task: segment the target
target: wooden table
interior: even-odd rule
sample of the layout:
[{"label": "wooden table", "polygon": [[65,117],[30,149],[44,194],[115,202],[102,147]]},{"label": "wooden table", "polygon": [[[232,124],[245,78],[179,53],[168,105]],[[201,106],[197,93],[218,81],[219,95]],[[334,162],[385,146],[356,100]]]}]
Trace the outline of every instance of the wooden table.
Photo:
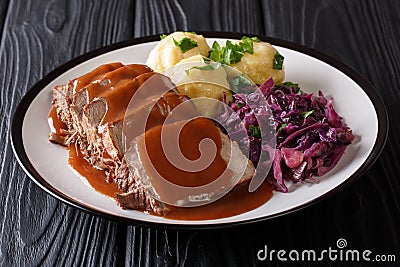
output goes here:
[{"label": "wooden table", "polygon": [[[394,254],[400,265],[400,144],[398,135],[400,128],[400,2],[396,0],[320,0],[245,1],[153,0],[98,1],[36,0],[1,0],[0,5],[0,74],[1,96],[0,121],[0,266],[29,266],[33,265],[56,266],[72,265],[85,266],[139,266],[143,265],[156,266],[176,265],[197,266],[247,266],[261,263],[257,258],[257,252],[266,245],[271,249],[311,249],[318,250],[335,248],[338,238],[346,238],[349,248],[362,250],[369,249],[375,254]],[[64,204],[47,194],[30,180],[18,164],[10,144],[9,128],[13,113],[21,98],[32,85],[57,66],[81,54],[112,43],[137,37],[174,31],[179,29],[193,31],[232,31],[266,35],[294,42],[317,49],[349,65],[366,77],[376,88],[382,97],[389,113],[390,129],[386,146],[380,157],[368,172],[346,189],[319,203],[302,210],[274,219],[234,228],[202,231],[156,229],[123,224],[97,217]],[[334,266],[344,264],[339,261],[327,261]],[[289,262],[275,262],[271,265],[284,266]],[[396,265],[393,261],[381,265]]]}]

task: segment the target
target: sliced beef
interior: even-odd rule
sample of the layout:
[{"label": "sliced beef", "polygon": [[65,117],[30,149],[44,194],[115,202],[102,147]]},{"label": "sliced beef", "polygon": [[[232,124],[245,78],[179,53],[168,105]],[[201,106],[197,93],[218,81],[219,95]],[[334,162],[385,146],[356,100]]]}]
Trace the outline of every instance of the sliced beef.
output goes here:
[{"label": "sliced beef", "polygon": [[138,187],[133,187],[128,192],[116,194],[115,199],[116,201],[122,209],[126,209],[143,210],[151,211],[159,215],[166,215],[169,211],[169,206],[161,202],[150,196],[144,188]]},{"label": "sliced beef", "polygon": [[74,99],[75,98],[77,102],[82,103],[88,102],[81,98],[85,96],[76,97],[76,93],[80,91],[91,83],[95,82],[103,75],[113,70],[123,67],[123,63],[112,63],[108,64],[102,65],[88,73],[80,77],[70,81],[65,85],[61,85],[53,87],[53,104],[57,110],[57,114],[62,121],[67,124],[68,128],[72,131],[77,131],[73,125],[71,110],[71,106]]},{"label": "sliced beef", "polygon": [[59,144],[63,146],[67,146],[69,145],[68,142],[68,137],[66,136],[62,136],[52,132],[49,135],[49,141],[53,143]]},{"label": "sliced beef", "polygon": [[[165,94],[159,99],[155,99],[155,93],[148,90],[143,93],[143,106],[127,110],[128,105],[132,97],[140,86],[155,74],[146,66],[138,64],[126,65],[119,63],[111,63],[103,65],[88,73],[63,85],[53,87],[53,105],[56,110],[57,117],[66,125],[65,133],[59,134],[52,132],[49,137],[49,141],[68,146],[73,142],[82,156],[95,168],[104,170],[107,175],[107,181],[120,183],[115,178],[123,160],[124,150],[122,137],[123,121],[126,112],[139,113],[147,107],[154,105],[150,112],[149,122],[146,126],[146,129],[163,123],[166,118],[173,108],[188,98],[172,90]],[[131,183],[130,186],[120,186],[121,194],[115,197],[123,208],[152,210],[159,214],[164,214],[167,208],[163,203],[159,203],[143,194],[143,190]],[[153,85],[158,85],[162,86],[162,82],[153,81]],[[122,179],[129,180],[129,171]],[[167,86],[174,87],[172,83]]]},{"label": "sliced beef", "polygon": [[[221,157],[225,163],[228,171],[228,179],[219,184],[217,183],[213,190],[205,192],[201,191],[194,195],[179,195],[181,191],[164,190],[156,178],[152,177],[152,171],[148,166],[153,162],[149,162],[149,158],[144,157],[145,149],[145,140],[147,132],[136,138],[132,141],[129,151],[126,154],[117,172],[115,181],[123,192],[116,196],[116,200],[122,208],[128,208],[127,203],[131,203],[134,205],[138,205],[142,203],[150,203],[157,208],[151,208],[155,213],[163,214],[169,207],[156,199],[163,199],[163,190],[168,194],[168,198],[172,199],[171,195],[174,195],[174,203],[168,203],[181,205],[190,206],[192,202],[197,202],[203,199],[211,198],[216,195],[223,194],[228,186],[234,186],[235,181],[240,184],[250,180],[255,175],[255,169],[252,163],[243,153],[236,142],[231,141],[227,135],[223,133],[215,126],[214,126],[220,138],[222,146],[219,151]],[[173,124],[163,125],[163,130],[168,130],[169,127],[173,127],[180,126],[181,121]],[[149,132],[157,130],[158,127],[150,129]],[[158,158],[158,161],[162,159]],[[184,179],[190,179],[189,177]]]},{"label": "sliced beef", "polygon": [[[129,150],[129,154],[138,156],[135,144],[149,131],[161,126],[174,109],[183,102],[187,100],[186,96],[180,94],[173,89],[162,91],[166,93],[159,97],[156,89],[162,86],[169,88],[174,87],[170,80],[160,74],[155,75],[148,67],[139,64],[125,65],[117,62],[103,65],[65,85],[55,86],[53,90],[53,105],[56,110],[57,117],[66,125],[62,132],[52,132],[49,137],[50,141],[68,146],[73,143],[81,155],[95,168],[103,170],[107,175],[107,182],[116,183],[120,192],[115,195],[116,202],[124,209],[133,209],[148,210],[164,216],[169,210],[169,206],[153,197],[156,190],[148,179],[146,172],[140,159],[130,164],[131,169],[140,170],[131,172],[128,166],[124,145],[124,141],[132,141]],[[254,166],[240,150],[236,142],[232,142],[227,136],[218,130],[218,134],[222,143],[220,154],[231,173],[239,179],[239,184],[248,180],[254,175]],[[190,104],[176,114],[176,121],[184,121],[198,114],[194,105]],[[141,98],[139,104],[128,106],[133,96]],[[136,91],[147,81],[148,87],[144,90]],[[190,196],[195,199],[200,196]],[[143,130],[137,125],[142,125]]]}]

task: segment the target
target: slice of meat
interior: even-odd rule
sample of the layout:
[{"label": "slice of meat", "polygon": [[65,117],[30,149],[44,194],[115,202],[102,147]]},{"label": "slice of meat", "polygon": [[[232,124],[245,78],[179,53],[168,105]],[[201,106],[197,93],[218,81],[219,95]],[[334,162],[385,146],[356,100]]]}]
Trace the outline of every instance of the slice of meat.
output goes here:
[{"label": "slice of meat", "polygon": [[[124,65],[120,62],[107,64],[102,65],[88,73],[80,77],[70,81],[65,85],[55,86],[53,89],[53,105],[56,107],[58,116],[63,122],[67,124],[68,128],[73,132],[76,130],[73,124],[73,120],[70,107],[73,103],[74,97],[76,93],[80,91],[91,83],[96,81],[103,75],[111,71],[122,67]],[[82,103],[83,104],[88,102],[86,96],[86,92],[83,92],[79,97],[75,97],[78,105]],[[79,105],[75,111],[76,115],[80,113],[83,106],[79,107]],[[79,121],[78,124],[79,127]]]},{"label": "slice of meat", "polygon": [[69,107],[69,112],[71,115],[73,127],[80,135],[85,135],[85,133],[81,123],[82,123],[83,108],[88,104],[88,95],[87,90],[81,90],[73,96],[73,99],[71,104]]},{"label": "slice of meat", "polygon": [[115,62],[113,63],[104,64],[85,74],[75,79],[71,82],[71,93],[72,95],[84,88],[91,83],[98,80],[103,75],[111,71],[115,70],[124,66],[121,62]]},{"label": "slice of meat", "polygon": [[125,193],[116,194],[115,199],[116,201],[122,209],[145,210],[151,211],[159,215],[166,215],[169,211],[169,206],[149,196],[145,189],[140,187],[136,187]]},{"label": "slice of meat", "polygon": [[[108,182],[114,182],[114,178],[120,168],[124,150],[122,139],[123,121],[129,102],[140,86],[153,76],[154,72],[146,66],[138,64],[124,65],[120,63],[109,63],[101,66],[88,73],[61,86],[55,86],[53,90],[53,103],[57,116],[66,126],[62,135],[58,132],[52,132],[49,137],[49,141],[68,146],[72,143],[79,149],[80,155],[96,168],[106,171]],[[157,90],[152,89],[160,87],[173,88],[174,86],[166,76],[159,75],[161,79],[153,79],[151,85],[140,93],[140,105],[132,107],[129,114],[143,112],[146,108],[150,108],[149,124],[145,125],[147,129],[163,123],[165,119],[175,107],[187,99],[173,90],[164,94],[161,98],[157,97]],[[147,205],[147,209],[156,210],[161,214],[166,209],[165,205],[152,199],[140,199],[140,190],[131,183],[124,191],[124,198],[130,200],[135,195],[138,201],[135,203],[130,201],[126,202],[125,207],[130,208],[142,208]],[[128,179],[129,173],[124,179]]]},{"label": "slice of meat", "polygon": [[152,70],[144,65],[138,64],[124,65],[121,63],[111,63],[100,66],[92,71],[61,86],[55,86],[53,90],[53,104],[56,109],[57,116],[67,126],[63,134],[51,133],[49,137],[49,141],[59,143],[67,146],[73,142],[78,146],[84,158],[91,164],[97,168],[104,169],[109,175],[107,179],[111,181],[116,168],[120,163],[121,154],[118,162],[111,159],[106,150],[102,141],[101,124],[107,115],[110,123],[116,122],[122,117],[130,98],[145,80],[153,74]]},{"label": "slice of meat", "polygon": [[[137,106],[127,112],[127,118],[125,122],[125,126],[122,124],[126,114],[121,114],[121,118],[115,121],[106,124],[102,132],[103,143],[109,155],[115,159],[122,159],[124,152],[124,146],[122,142],[122,130],[124,126],[127,140],[131,140],[135,137],[143,133],[143,130],[137,125],[145,125],[145,130],[151,129],[153,127],[163,124],[165,120],[172,110],[180,104],[188,99],[188,98],[174,91],[169,91],[157,100],[157,96],[152,97],[147,101],[143,101],[142,106]],[[185,110],[181,116],[197,116],[197,111],[195,106],[190,104],[186,106]],[[137,122],[138,119],[143,120],[141,123]],[[128,124],[132,122],[132,126]]]},{"label": "slice of meat", "polygon": [[[162,87],[173,88],[172,82],[160,74],[161,79],[151,79],[152,83],[138,94],[141,103],[129,107],[129,103],[133,95],[137,93],[137,89],[155,74],[145,65],[134,64],[125,66],[120,63],[111,63],[102,66],[62,86],[56,86],[53,90],[53,102],[57,115],[66,125],[63,135],[51,134],[48,140],[69,146],[72,142],[78,147],[81,154],[92,166],[105,171],[107,175],[107,181],[117,183],[120,192],[114,197],[121,207],[127,209],[140,209],[151,210],[157,214],[164,215],[169,211],[168,205],[154,197],[159,191],[155,183],[148,178],[140,160],[130,165],[142,172],[130,172],[127,163],[127,159],[124,155],[123,138],[122,131],[126,130],[130,133],[123,135],[129,140],[139,141],[144,135],[143,130],[149,131],[162,125],[167,117],[176,107],[188,99],[184,96],[171,89],[159,98],[156,88]],[[241,183],[251,178],[254,173],[254,168],[250,161],[242,154],[237,144],[230,141],[228,137],[218,130],[218,136],[221,143],[220,155],[234,180]],[[185,120],[198,114],[194,105],[189,105],[184,109],[176,112],[177,120]],[[136,130],[137,121],[129,116],[133,115],[148,118],[142,130]],[[198,201],[203,196],[199,195],[193,195],[179,201]],[[127,115],[129,119],[124,126],[124,119]],[[211,194],[219,194],[219,188]],[[233,155],[233,160],[229,161],[230,155]],[[217,129],[214,124],[211,128]],[[237,161],[241,159],[242,165]]]},{"label": "slice of meat", "polygon": [[[70,111],[74,125],[81,135],[85,135],[85,129],[81,124],[84,119],[85,109],[89,114],[97,113],[100,117],[101,113],[97,111],[99,103],[95,103],[93,108],[91,104],[99,98],[105,98],[107,106],[103,115],[108,115],[108,120],[113,122],[115,115],[115,110],[124,112],[132,96],[140,85],[148,79],[154,73],[146,65],[134,64],[125,66],[117,64],[109,64],[98,70],[100,67],[94,70],[95,74],[88,74],[76,79],[75,85],[73,90],[74,92],[72,101],[70,107]],[[102,116],[100,121],[104,119]],[[108,70],[112,71],[104,72]]]},{"label": "slice of meat", "polygon": [[[85,105],[82,111],[81,119],[77,119],[82,123],[76,127],[81,127],[80,135],[85,136],[89,144],[88,150],[92,150],[96,153],[101,154],[106,152],[113,160],[121,160],[123,152],[121,138],[122,140],[122,122],[128,105],[130,100],[138,88],[155,73],[150,72],[148,73],[141,74],[134,78],[121,83],[120,81],[119,86],[115,85],[114,88],[99,94],[100,97],[95,99],[88,104]],[[113,151],[110,147],[115,148]],[[79,91],[84,92],[85,90]]]},{"label": "slice of meat", "polygon": [[70,103],[68,95],[67,96],[68,85],[62,85],[58,86],[53,87],[53,105],[56,109],[56,112],[59,118],[64,122],[68,122],[71,120],[69,111],[69,107]]},{"label": "slice of meat", "polygon": [[118,160],[122,159],[124,151],[122,136],[123,122],[122,120],[118,120],[118,121],[110,123],[106,125],[105,130],[103,130],[102,139],[102,141],[107,152],[113,160]]},{"label": "slice of meat", "polygon": [[229,139],[228,135],[224,134],[225,133],[220,132],[223,146],[222,145],[221,154],[222,158],[227,162],[231,159],[227,167],[235,173],[233,174],[241,176],[236,185],[238,185],[250,180],[255,174],[255,168],[253,164],[246,155],[244,155],[237,142]]},{"label": "slice of meat", "polygon": [[69,139],[65,136],[61,136],[55,133],[51,132],[49,135],[49,141],[53,143],[59,144],[63,146],[68,146],[67,140]]},{"label": "slice of meat", "polygon": [[[126,208],[129,201],[133,203],[143,203],[143,199],[150,200],[157,204],[156,207],[160,207],[162,202],[166,202],[170,204],[182,206],[195,206],[202,202],[206,202],[211,199],[215,199],[224,194],[237,184],[243,183],[251,179],[255,173],[255,169],[252,163],[242,152],[237,143],[232,141],[214,125],[207,124],[209,128],[216,132],[221,143],[220,147],[217,151],[217,156],[221,158],[225,166],[223,166],[227,171],[222,174],[218,171],[219,166],[211,168],[208,173],[218,173],[216,180],[206,181],[214,184],[211,187],[201,188],[202,182],[196,183],[178,184],[182,182],[184,183],[191,179],[199,179],[206,180],[207,169],[192,173],[165,167],[167,165],[163,160],[163,154],[157,146],[147,146],[146,139],[150,136],[151,132],[161,128],[165,131],[172,127],[181,127],[183,122],[175,122],[177,123],[160,126],[153,128],[142,135],[134,139],[128,152],[127,152],[117,175],[117,182],[119,186],[124,192],[116,196],[116,200],[121,206]],[[166,187],[165,182],[160,182],[163,178],[171,182],[180,186],[199,186],[197,191],[188,191],[177,188]],[[161,178],[157,177],[155,170],[162,175],[167,174]],[[206,131],[208,130],[195,128],[194,131]],[[157,141],[152,138],[147,140],[153,143]],[[155,160],[151,160],[153,154],[157,156]],[[189,140],[197,138],[189,135]],[[143,192],[138,193],[139,187]],[[174,177],[168,176],[170,172]],[[195,140],[193,146],[197,146]],[[160,166],[166,169],[159,169]],[[213,136],[213,140],[218,142]],[[171,142],[168,138],[166,142]],[[152,211],[157,213],[157,209]],[[161,212],[166,212],[163,208]]]}]

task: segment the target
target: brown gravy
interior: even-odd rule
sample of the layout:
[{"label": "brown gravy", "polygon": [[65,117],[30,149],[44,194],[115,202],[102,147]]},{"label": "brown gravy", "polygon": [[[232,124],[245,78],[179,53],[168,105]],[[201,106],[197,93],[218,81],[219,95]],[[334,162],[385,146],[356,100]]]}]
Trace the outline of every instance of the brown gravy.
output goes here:
[{"label": "brown gravy", "polygon": [[[139,68],[119,63],[110,63],[102,66],[72,81],[75,93],[86,88],[88,91],[89,101],[99,97],[105,97],[109,106],[107,113],[102,123],[116,120],[123,116],[130,99],[137,89],[140,79],[145,79],[153,75],[147,67]],[[270,199],[272,195],[272,190],[269,183],[265,182],[253,193],[248,193],[248,183],[237,186],[222,198],[210,204],[198,207],[185,208],[170,206],[170,212],[164,217],[179,220],[203,220],[223,218],[240,214],[254,209],[260,206]],[[165,157],[160,157],[161,152],[150,156],[159,168],[171,182],[185,186],[197,186],[213,182],[226,167],[225,161],[218,156],[214,161],[214,167],[202,173],[182,173],[177,168],[173,169],[167,162]],[[69,155],[68,162],[72,168],[85,178],[92,188],[98,192],[113,198],[119,191],[117,185],[106,181],[106,174],[104,170],[96,169],[80,155],[75,145],[71,144],[69,148]],[[212,137],[219,153],[221,146],[221,138],[212,121],[205,119],[199,119],[192,123],[199,127],[184,127],[182,136],[187,136],[179,139],[180,147],[184,149],[182,153],[189,159],[195,160],[199,157],[198,144],[205,136]],[[163,123],[170,109],[180,104],[183,96],[166,93],[158,102],[151,112],[150,119],[147,123],[146,130]],[[61,135],[66,126],[57,116],[54,106],[49,113],[49,123],[52,129],[56,134]],[[156,151],[161,142],[148,142],[149,146],[155,146],[149,150]],[[126,94],[117,94],[117,90],[126,91]],[[197,129],[207,129],[202,132]],[[126,88],[133,88],[127,91]]]},{"label": "brown gravy", "polygon": [[105,74],[106,73],[114,70],[123,66],[124,66],[122,63],[118,62],[114,63],[111,63],[102,65],[93,70],[78,78],[74,80],[73,79],[74,91],[73,93],[79,92],[81,89],[85,87],[93,81],[98,80],[100,76]]},{"label": "brown gravy", "polygon": [[109,122],[113,122],[122,119],[133,95],[142,83],[154,74],[151,69],[144,65],[139,64],[123,65],[120,63],[112,63],[110,64],[102,65],[91,72],[78,78],[73,81],[74,87],[74,93],[80,92],[80,91],[85,89],[87,93],[89,103],[98,98],[105,98],[107,105],[107,111],[101,123],[104,125]]},{"label": "brown gravy", "polygon": [[87,180],[91,187],[100,193],[110,197],[114,197],[114,196],[118,191],[117,185],[114,183],[108,183],[106,180],[106,175],[104,170],[100,170],[95,168],[86,161],[81,155],[80,157],[76,147],[73,143],[69,148],[69,154],[68,161],[69,165],[83,177]]},{"label": "brown gravy", "polygon": [[[180,122],[164,126],[157,126],[145,132],[145,144],[149,159],[159,174],[164,178],[174,184],[189,187],[194,187],[209,184],[215,180],[223,173],[227,166],[225,161],[220,154],[222,143],[220,134],[218,129],[214,124],[212,120],[205,118],[197,118],[186,123]],[[175,140],[175,130],[182,126],[183,127],[179,135],[179,148],[184,157],[190,160],[196,160],[200,157],[199,144],[203,139],[208,138],[213,141],[217,148],[217,154],[211,164],[206,168],[200,171],[192,172],[186,171],[176,167],[170,162],[164,152],[161,140],[161,130],[169,140]]]},{"label": "brown gravy", "polygon": [[62,132],[67,130],[67,126],[66,125],[57,115],[56,108],[53,106],[50,111],[48,115],[48,123],[52,132],[58,134],[56,135],[62,136],[65,134]]},{"label": "brown gravy", "polygon": [[[167,92],[162,96],[152,108],[150,112],[149,117],[146,123],[146,130],[150,129],[156,126],[163,124],[168,115],[170,111],[183,102],[185,97],[179,94],[179,95],[172,92]],[[185,110],[187,114],[197,114],[194,106],[192,109],[188,108]]]},{"label": "brown gravy", "polygon": [[197,207],[190,207],[188,208],[171,206],[170,211],[165,217],[170,219],[183,220],[209,220],[229,217],[237,215],[256,209],[268,201],[272,196],[272,189],[268,182],[265,181],[257,190],[251,193],[248,190],[248,182],[239,185],[234,188],[224,196],[216,201],[206,205]]},{"label": "brown gravy", "polygon": [[[185,208],[181,207],[169,206],[170,212],[163,217],[178,220],[209,220],[229,217],[241,214],[250,211],[259,207],[268,201],[272,196],[272,188],[266,181],[254,192],[248,192],[248,183],[244,183],[236,187],[223,197],[207,205],[197,207]],[[75,146],[71,145],[69,149],[69,156],[68,161],[71,167],[87,180],[91,187],[100,193],[113,198],[119,191],[115,183],[107,183],[104,171],[96,169],[92,166],[83,158],[78,155]],[[160,216],[151,212],[150,212],[151,215]]]}]

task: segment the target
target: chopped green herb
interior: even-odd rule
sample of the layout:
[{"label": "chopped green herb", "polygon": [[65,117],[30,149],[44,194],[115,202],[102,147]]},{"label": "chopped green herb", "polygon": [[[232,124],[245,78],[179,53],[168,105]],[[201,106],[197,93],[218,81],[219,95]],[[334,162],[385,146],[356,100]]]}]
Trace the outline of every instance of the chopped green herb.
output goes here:
[{"label": "chopped green herb", "polygon": [[310,115],[314,113],[314,110],[310,110],[312,111],[302,112],[301,111],[301,115],[304,117],[302,118],[306,118]]},{"label": "chopped green herb", "polygon": [[183,53],[184,53],[192,49],[193,48],[198,46],[197,42],[187,37],[186,37],[179,41],[176,41],[173,37],[174,44],[179,47],[182,52]]},{"label": "chopped green herb", "polygon": [[241,48],[243,53],[247,52],[253,54],[254,50],[253,49],[253,40],[252,42],[251,38],[245,37],[243,37],[241,43],[240,41],[239,45]]},{"label": "chopped green herb", "polygon": [[273,69],[282,70],[283,66],[284,57],[281,55],[280,55],[278,51],[277,51],[274,56],[273,67]]},{"label": "chopped green herb", "polygon": [[214,42],[210,51],[209,52],[209,58],[214,61],[219,62],[221,62],[222,54],[222,49],[218,42],[214,41]]},{"label": "chopped green herb", "polygon": [[284,87],[288,88],[292,88],[296,89],[293,91],[296,93],[300,92],[301,94],[305,94],[304,93],[300,88],[299,84],[290,82],[291,81],[289,81],[279,84],[275,85],[274,88]]},{"label": "chopped green herb", "polygon": [[226,45],[223,51],[223,62],[221,63],[228,65],[234,64],[240,61],[243,56],[243,49],[240,45],[236,44],[233,44],[231,41],[227,40],[226,43]]},{"label": "chopped green herb", "polygon": [[285,123],[283,125],[282,123],[278,130],[279,131],[280,131],[289,124]]},{"label": "chopped green herb", "polygon": [[161,41],[162,40],[168,36],[165,34],[161,34],[160,37]]},{"label": "chopped green herb", "polygon": [[228,40],[226,42],[225,47],[222,47],[216,42],[213,43],[212,48],[209,53],[209,58],[214,61],[219,62],[226,65],[231,65],[240,62],[244,54],[244,53],[248,53],[252,54],[254,53],[253,44],[254,41],[259,41],[257,37],[257,39],[246,37],[244,36],[239,44],[235,44]]},{"label": "chopped green herb", "polygon": [[189,32],[187,33],[189,33],[197,35],[197,33],[193,31]]},{"label": "chopped green herb", "polygon": [[288,82],[285,82],[277,85],[279,86],[290,87],[294,87],[298,90],[300,89],[299,84],[290,82],[291,81],[286,81]]},{"label": "chopped green herb", "polygon": [[241,40],[244,41],[251,40],[249,41],[256,42],[260,42],[260,39],[257,37],[251,37],[243,36]]},{"label": "chopped green herb", "polygon": [[250,133],[252,136],[260,138],[261,136],[261,131],[259,126],[249,125],[249,129]]},{"label": "chopped green herb", "polygon": [[218,69],[221,65],[221,64],[217,62],[213,62],[213,63],[208,64],[204,66],[193,66],[192,68],[185,70],[186,74],[189,75],[190,70],[194,69],[203,70],[214,70]]},{"label": "chopped green herb", "polygon": [[240,102],[236,105],[238,105],[238,108],[242,108],[243,106],[241,102]]}]

